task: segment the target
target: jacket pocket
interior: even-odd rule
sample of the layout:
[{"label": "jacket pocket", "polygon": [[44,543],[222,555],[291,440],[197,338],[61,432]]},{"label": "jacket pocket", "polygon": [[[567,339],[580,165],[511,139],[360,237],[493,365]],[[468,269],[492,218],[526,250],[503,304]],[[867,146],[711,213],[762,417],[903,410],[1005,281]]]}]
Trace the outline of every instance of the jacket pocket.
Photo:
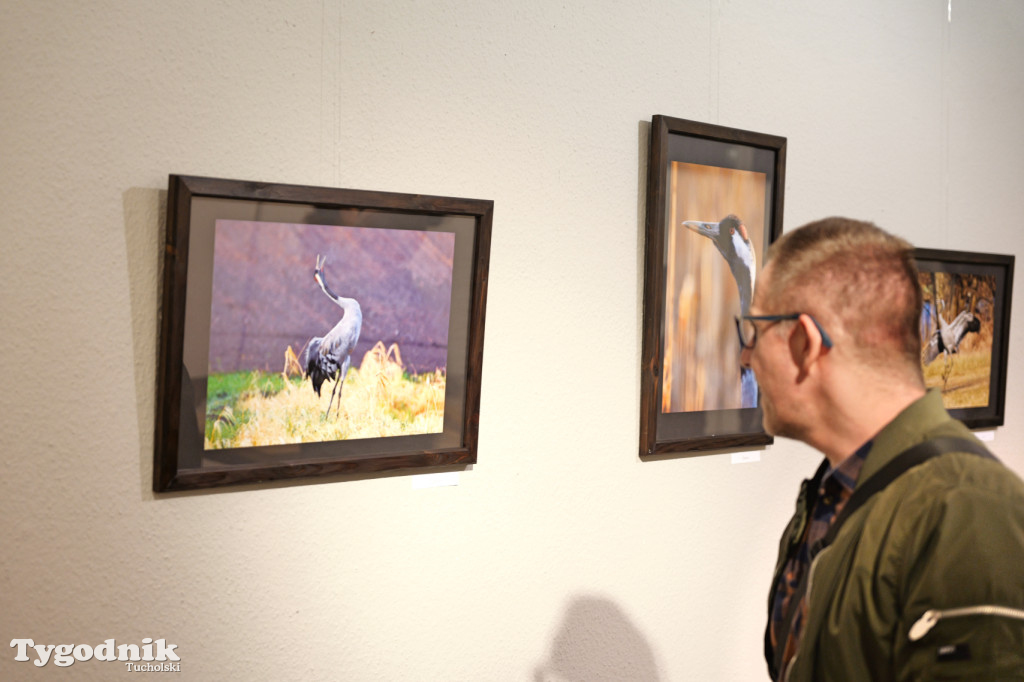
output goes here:
[{"label": "jacket pocket", "polygon": [[928,681],[979,680],[995,682],[1024,680],[1024,609],[993,605],[977,605],[946,609],[934,609],[927,611],[912,624],[907,633],[909,648],[908,666],[899,679]]},{"label": "jacket pocket", "polygon": [[932,609],[927,611],[911,626],[908,636],[911,642],[919,641],[928,634],[939,621],[948,618],[959,618],[975,616],[990,616],[1013,619],[1024,622],[1024,609],[1019,609],[993,605],[976,605],[972,606],[940,610]]}]

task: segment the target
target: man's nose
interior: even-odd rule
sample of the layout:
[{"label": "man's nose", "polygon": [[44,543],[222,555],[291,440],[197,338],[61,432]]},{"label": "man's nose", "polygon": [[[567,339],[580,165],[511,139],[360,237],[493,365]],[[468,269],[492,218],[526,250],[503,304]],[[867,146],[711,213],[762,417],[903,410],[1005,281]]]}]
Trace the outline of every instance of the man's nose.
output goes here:
[{"label": "man's nose", "polygon": [[753,350],[751,347],[743,346],[740,357],[740,363],[743,368],[751,369],[750,362]]}]

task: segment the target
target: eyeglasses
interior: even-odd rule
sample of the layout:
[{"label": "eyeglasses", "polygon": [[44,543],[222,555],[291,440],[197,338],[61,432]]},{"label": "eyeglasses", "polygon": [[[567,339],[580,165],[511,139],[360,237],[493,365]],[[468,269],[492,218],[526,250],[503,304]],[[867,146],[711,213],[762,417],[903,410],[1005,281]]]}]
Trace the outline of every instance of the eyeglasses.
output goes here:
[{"label": "eyeglasses", "polygon": [[[734,318],[741,346],[748,350],[752,350],[757,342],[758,331],[755,322],[766,322],[771,323],[767,327],[779,322],[798,319],[803,313],[794,313],[783,315],[745,315],[741,317]],[[815,318],[808,314],[808,316],[814,324],[821,335],[823,345],[827,348],[831,348],[833,344],[832,340]]]}]

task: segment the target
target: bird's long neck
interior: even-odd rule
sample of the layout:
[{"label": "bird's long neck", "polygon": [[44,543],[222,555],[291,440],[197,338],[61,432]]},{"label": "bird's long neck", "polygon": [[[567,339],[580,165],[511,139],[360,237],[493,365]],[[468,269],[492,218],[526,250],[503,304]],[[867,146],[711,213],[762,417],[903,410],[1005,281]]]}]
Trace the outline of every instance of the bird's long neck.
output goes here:
[{"label": "bird's long neck", "polygon": [[360,311],[359,303],[354,299],[342,297],[333,292],[321,276],[316,279],[326,295],[347,313],[351,311],[356,312]]},{"label": "bird's long neck", "polygon": [[752,270],[736,266],[731,264],[731,269],[736,280],[739,292],[741,314],[745,315],[748,313],[751,302],[755,276]]},{"label": "bird's long neck", "polygon": [[[742,248],[734,249],[735,257],[727,257],[726,260],[737,284],[740,302],[741,314],[747,314],[751,303],[753,290],[755,282],[755,257],[753,248],[748,241],[741,242]],[[734,235],[734,239],[739,238]]]}]

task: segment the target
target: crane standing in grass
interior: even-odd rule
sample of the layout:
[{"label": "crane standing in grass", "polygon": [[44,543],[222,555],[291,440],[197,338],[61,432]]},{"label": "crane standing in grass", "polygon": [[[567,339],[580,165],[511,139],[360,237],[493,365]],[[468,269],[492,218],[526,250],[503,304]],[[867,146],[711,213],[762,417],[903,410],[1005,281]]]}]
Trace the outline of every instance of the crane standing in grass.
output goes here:
[{"label": "crane standing in grass", "polygon": [[316,393],[320,396],[322,383],[333,378],[335,383],[325,416],[328,416],[336,393],[338,402],[338,414],[340,414],[340,404],[343,385],[350,366],[351,356],[361,333],[362,315],[360,305],[355,299],[338,296],[327,286],[322,272],[327,257],[321,259],[318,254],[314,274],[314,279],[323,291],[344,312],[341,319],[324,337],[312,337],[302,355],[302,363]]},{"label": "crane standing in grass", "polygon": [[963,310],[955,317],[952,323],[947,324],[940,314],[936,315],[938,322],[937,327],[929,337],[923,360],[925,364],[929,364],[937,358],[939,354],[943,354],[948,358],[948,354],[953,354],[958,352],[960,344],[969,332],[979,333],[981,322],[973,312]]},{"label": "crane standing in grass", "polygon": [[[746,315],[749,311],[755,279],[756,262],[754,249],[745,225],[737,216],[730,214],[717,223],[698,221],[683,221],[683,226],[710,239],[725,260],[737,284],[740,306],[740,315]],[[758,387],[751,368],[740,367],[741,389],[741,405],[745,408],[757,406]]]},{"label": "crane standing in grass", "polygon": [[937,327],[930,335],[922,356],[922,360],[925,365],[930,365],[941,353],[944,363],[941,374],[943,393],[947,391],[949,381],[954,372],[954,354],[958,353],[960,344],[969,332],[980,332],[980,319],[974,315],[972,304],[972,311],[962,310],[951,323],[947,325],[941,313],[936,313]]}]

